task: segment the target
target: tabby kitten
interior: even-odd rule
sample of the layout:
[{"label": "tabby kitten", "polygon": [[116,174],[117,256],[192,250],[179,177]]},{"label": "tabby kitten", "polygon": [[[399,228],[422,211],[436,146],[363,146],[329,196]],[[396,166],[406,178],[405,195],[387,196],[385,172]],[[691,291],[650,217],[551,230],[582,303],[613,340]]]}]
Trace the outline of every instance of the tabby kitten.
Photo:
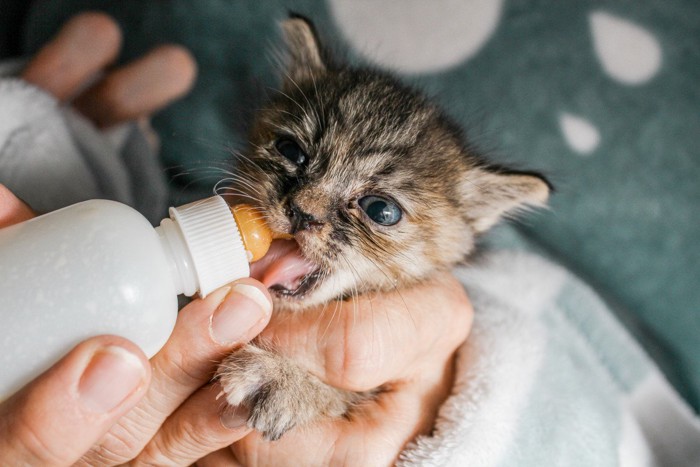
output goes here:
[{"label": "tabby kitten", "polygon": [[[294,235],[294,241],[277,242],[265,259],[268,271],[262,279],[274,296],[276,312],[294,312],[361,293],[390,290],[416,283],[463,261],[473,250],[475,238],[505,215],[525,206],[543,206],[549,196],[549,184],[540,176],[494,168],[468,150],[456,125],[429,100],[381,71],[337,65],[325,54],[310,22],[295,15],[281,24],[289,54],[281,91],[256,117],[248,150],[239,160],[234,191],[264,212],[273,231]],[[252,344],[231,353],[218,368],[217,375],[229,404],[249,407],[248,425],[273,441],[293,427],[321,418],[345,415],[353,405],[372,397],[372,393],[357,393],[330,387],[289,359],[268,348]]]}]

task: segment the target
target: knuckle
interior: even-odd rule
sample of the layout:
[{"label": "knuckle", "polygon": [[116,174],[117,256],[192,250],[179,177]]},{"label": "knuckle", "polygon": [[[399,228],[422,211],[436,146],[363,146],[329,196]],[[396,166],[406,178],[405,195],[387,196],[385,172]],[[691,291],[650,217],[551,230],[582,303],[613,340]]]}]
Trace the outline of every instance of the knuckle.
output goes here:
[{"label": "knuckle", "polygon": [[177,457],[183,457],[189,453],[195,452],[199,449],[205,449],[210,440],[206,435],[208,431],[184,418],[172,430],[166,431],[160,441],[160,447],[159,451],[164,454],[168,453],[172,456]]},{"label": "knuckle", "polygon": [[169,383],[167,386],[172,387],[179,387],[184,385],[188,387],[196,387],[203,383],[210,375],[211,368],[208,366],[202,369],[192,368],[192,361],[196,359],[196,355],[190,354],[185,350],[181,352],[178,348],[168,347],[166,357],[161,359],[154,359],[153,364],[157,374],[167,379]]},{"label": "knuckle", "polygon": [[154,415],[150,408],[138,404],[127,416],[114,425],[98,444],[83,457],[80,465],[88,466],[99,465],[120,465],[134,458],[140,453],[161,425],[157,416],[154,420]]},{"label": "knuckle", "polygon": [[91,449],[76,465],[84,466],[101,465],[118,465],[134,458],[143,446],[138,437],[117,424],[113,429],[108,432],[99,444]]},{"label": "knuckle", "polygon": [[382,374],[383,364],[386,359],[386,343],[383,339],[377,338],[379,331],[368,330],[364,324],[374,326],[373,322],[360,324],[351,319],[344,322],[341,342],[336,341],[325,348],[325,373],[329,384],[339,388],[354,391],[363,391],[373,389],[383,383]]},{"label": "knuckle", "polygon": [[196,421],[181,419],[174,425],[164,430],[149,443],[134,463],[134,465],[168,465],[181,463],[198,458],[221,447],[217,436],[213,434],[211,430]]}]

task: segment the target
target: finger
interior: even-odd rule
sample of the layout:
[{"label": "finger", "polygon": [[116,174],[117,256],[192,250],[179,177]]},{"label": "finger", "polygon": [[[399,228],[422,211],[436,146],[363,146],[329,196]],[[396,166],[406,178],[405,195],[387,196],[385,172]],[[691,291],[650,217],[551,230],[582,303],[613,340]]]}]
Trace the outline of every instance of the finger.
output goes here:
[{"label": "finger", "polygon": [[432,282],[412,288],[374,296],[366,295],[352,300],[332,303],[321,309],[300,313],[276,315],[262,334],[262,338],[320,378],[335,387],[358,391],[373,389],[389,381],[400,379],[424,365],[430,365],[437,355],[449,356],[466,338],[471,327],[473,311],[462,286],[451,274],[444,274]]},{"label": "finger", "polygon": [[25,68],[21,76],[25,80],[47,91],[59,100],[64,101],[74,96],[87,81],[106,66],[116,59],[121,45],[121,33],[117,24],[112,18],[105,14],[97,12],[86,12],[73,17],[65,24],[53,40],[44,46]]},{"label": "finger", "polygon": [[443,367],[425,377],[403,384],[390,392],[382,394],[378,400],[358,408],[346,419],[327,420],[286,433],[280,440],[273,442],[266,441],[255,431],[230,447],[233,455],[241,464],[250,467],[273,465],[278,466],[321,465],[346,466],[383,466],[394,465],[398,455],[410,441],[420,434],[429,434],[438,409],[447,396],[452,383],[452,358]]},{"label": "finger", "polygon": [[0,183],[0,228],[15,224],[29,219],[35,216],[34,212],[26,204],[20,200],[5,186]]},{"label": "finger", "polygon": [[124,339],[112,336],[101,336],[81,343],[54,366],[0,406],[0,465],[31,465],[54,466],[71,465],[106,433],[117,419],[134,406],[145,393],[150,375],[148,361],[138,347]]},{"label": "finger", "polygon": [[148,392],[136,408],[120,420],[97,447],[87,454],[81,462],[85,465],[120,464],[135,457],[156,433],[164,421],[193,393],[211,379],[218,361],[233,348],[254,338],[268,322],[271,310],[271,301],[267,290],[258,282],[251,279],[243,279],[231,285],[215,291],[202,300],[196,300],[183,309],[178,316],[173,334],[163,348],[151,359],[152,377]]},{"label": "finger", "polygon": [[135,465],[189,465],[210,453],[228,446],[247,435],[251,430],[246,425],[248,411],[242,407],[234,409],[228,409],[222,414],[222,410],[225,406],[223,400],[217,401],[217,396],[221,391],[220,385],[214,384],[203,387],[182,405],[163,425],[135,461]]},{"label": "finger", "polygon": [[75,99],[74,105],[79,111],[102,127],[106,127],[152,114],[172,101],[187,93],[193,84],[196,73],[196,62],[190,53],[183,47],[172,45],[164,45],[152,50],[148,54],[125,66],[108,73],[105,77],[84,93]]}]

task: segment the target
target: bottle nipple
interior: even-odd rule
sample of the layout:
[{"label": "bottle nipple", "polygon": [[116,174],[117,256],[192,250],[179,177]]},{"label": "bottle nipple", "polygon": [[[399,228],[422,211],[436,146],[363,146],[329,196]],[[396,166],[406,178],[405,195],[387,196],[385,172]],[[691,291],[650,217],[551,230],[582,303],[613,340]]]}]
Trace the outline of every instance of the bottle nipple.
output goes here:
[{"label": "bottle nipple", "polygon": [[244,204],[240,204],[230,208],[240,232],[244,246],[249,255],[248,262],[254,262],[260,259],[266,254],[269,249],[273,239],[282,238],[293,238],[289,235],[281,234],[273,234],[264,219],[263,213],[257,208]]}]

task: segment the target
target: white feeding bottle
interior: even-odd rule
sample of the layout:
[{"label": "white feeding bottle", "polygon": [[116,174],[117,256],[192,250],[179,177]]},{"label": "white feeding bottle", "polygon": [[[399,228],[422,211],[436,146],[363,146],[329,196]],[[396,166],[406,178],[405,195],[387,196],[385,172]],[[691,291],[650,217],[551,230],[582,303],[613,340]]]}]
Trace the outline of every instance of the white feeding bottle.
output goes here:
[{"label": "white feeding bottle", "polygon": [[254,209],[242,206],[231,209],[222,197],[214,197],[170,209],[170,216],[154,229],[142,215],[130,207],[113,201],[97,200],[86,201],[0,230],[0,402],[51,365],[82,340],[99,334],[114,334],[130,339],[150,357],[164,345],[172,332],[178,311],[177,294],[204,296],[217,288],[237,279],[249,276],[249,262],[264,256],[272,239],[270,231]]}]

